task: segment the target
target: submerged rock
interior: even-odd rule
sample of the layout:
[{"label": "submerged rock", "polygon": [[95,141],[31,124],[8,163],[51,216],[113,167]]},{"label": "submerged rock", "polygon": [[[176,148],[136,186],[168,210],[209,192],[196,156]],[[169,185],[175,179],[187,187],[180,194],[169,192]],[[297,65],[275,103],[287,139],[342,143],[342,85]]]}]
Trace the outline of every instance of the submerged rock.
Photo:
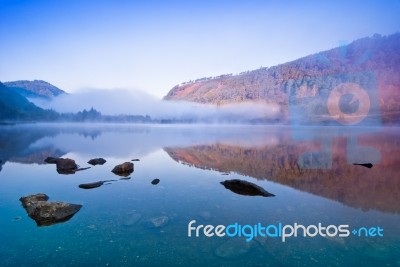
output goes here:
[{"label": "submerged rock", "polygon": [[239,238],[230,238],[230,239],[215,249],[215,254],[219,257],[226,259],[234,259],[242,256],[250,251],[254,245],[254,242],[246,242],[245,239]]},{"label": "submerged rock", "polygon": [[257,196],[270,197],[275,196],[275,195],[268,192],[261,187],[257,185],[244,180],[234,179],[232,180],[228,180],[221,182],[222,186],[223,184],[226,189],[228,189],[233,192],[241,195],[252,196]]},{"label": "submerged rock", "polygon": [[200,216],[203,220],[207,220],[211,219],[212,215],[211,216],[211,212],[207,211],[204,211],[200,212],[199,216],[200,214]]},{"label": "submerged rock", "polygon": [[153,180],[152,179],[151,184],[156,185],[160,182],[160,179],[157,178]]},{"label": "submerged rock", "polygon": [[169,218],[167,216],[163,215],[155,217],[154,217],[150,219],[150,221],[151,225],[155,227],[155,228],[159,228],[164,226],[168,224]]},{"label": "submerged rock", "polygon": [[134,170],[134,164],[130,162],[126,162],[122,164],[120,164],[118,165],[113,168],[112,172],[117,175],[121,176],[125,176],[126,177],[130,175]]},{"label": "submerged rock", "polygon": [[62,222],[68,221],[70,219],[81,209],[82,205],[66,203],[64,202],[48,202],[49,197],[42,193],[38,193],[40,194],[30,195],[25,197],[21,197],[20,200],[23,206],[31,218],[37,222],[37,226],[47,226]]},{"label": "submerged rock", "polygon": [[56,164],[57,172],[61,174],[69,174],[74,173],[78,170],[78,166],[75,162],[74,160],[67,158],[60,158],[56,160]]},{"label": "submerged rock", "polygon": [[369,163],[353,163],[353,165],[357,165],[362,166],[368,168],[372,168],[373,166],[373,164]]},{"label": "submerged rock", "polygon": [[16,216],[18,217],[13,218],[13,221],[18,221],[22,219],[22,217],[20,216]]},{"label": "submerged rock", "polygon": [[94,165],[92,166],[98,165],[102,165],[107,162],[106,161],[106,160],[102,158],[94,158],[96,159],[92,159],[87,162],[89,164]]},{"label": "submerged rock", "polygon": [[127,227],[135,225],[141,218],[142,217],[140,213],[134,212],[130,214],[129,214],[125,221],[124,220],[123,225]]}]

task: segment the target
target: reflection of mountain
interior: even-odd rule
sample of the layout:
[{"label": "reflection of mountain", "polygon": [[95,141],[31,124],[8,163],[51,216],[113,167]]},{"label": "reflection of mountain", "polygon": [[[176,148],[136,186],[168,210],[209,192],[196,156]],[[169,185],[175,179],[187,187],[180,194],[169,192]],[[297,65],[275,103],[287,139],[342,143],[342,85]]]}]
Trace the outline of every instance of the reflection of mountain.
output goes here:
[{"label": "reflection of mountain", "polygon": [[400,140],[396,134],[388,130],[381,133],[366,134],[358,138],[359,149],[363,146],[375,147],[381,154],[380,163],[375,164],[372,169],[354,165],[347,161],[350,156],[346,157],[347,139],[342,137],[332,139],[332,167],[328,169],[303,169],[299,166],[298,159],[305,152],[321,149],[321,145],[318,141],[300,142],[293,141],[289,135],[283,133],[278,143],[255,148],[246,148],[233,145],[216,144],[212,145],[200,145],[182,148],[165,148],[166,152],[176,161],[205,169],[212,169],[224,172],[234,172],[260,179],[265,179],[287,185],[291,187],[336,200],[350,206],[367,210],[372,209],[388,212],[400,213],[398,202],[400,198],[400,179],[397,179],[400,168],[400,160],[398,156],[400,145]]},{"label": "reflection of mountain", "polygon": [[53,136],[57,134],[57,131],[46,130],[42,129],[34,129],[36,128],[29,129],[21,127],[8,126],[2,126],[0,132],[0,158],[2,161],[0,164],[4,164],[8,161],[23,163],[35,163],[42,164],[45,157],[53,155],[59,156],[65,153],[51,146],[41,147],[31,147],[32,144],[45,136]]}]

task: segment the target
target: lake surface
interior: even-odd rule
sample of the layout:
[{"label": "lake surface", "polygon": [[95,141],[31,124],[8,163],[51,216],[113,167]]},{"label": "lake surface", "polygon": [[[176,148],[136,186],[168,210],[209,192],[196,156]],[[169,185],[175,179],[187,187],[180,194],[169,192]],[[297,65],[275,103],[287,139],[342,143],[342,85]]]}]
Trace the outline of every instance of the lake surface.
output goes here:
[{"label": "lake surface", "polygon": [[[2,266],[290,266],[400,266],[400,128],[393,127],[381,128],[259,126],[112,125],[39,124],[35,125],[0,126],[0,238],[0,260]],[[346,237],[302,237],[288,237],[284,243],[279,237],[256,237],[248,243],[245,237],[193,237],[188,237],[188,222],[196,219],[196,225],[264,224],[303,225],[349,225],[349,230],[376,227],[383,229],[383,236],[350,235]],[[45,192],[52,201],[62,201],[82,205],[82,209],[66,222],[40,227],[29,217],[19,201],[19,197]],[[82,168],[89,167],[88,160],[101,157],[107,160],[106,164],[67,175],[57,173],[55,165],[43,163],[48,156],[74,159]],[[272,193],[275,197],[248,196],[238,194],[225,188],[220,182],[233,179],[246,180]],[[131,179],[125,180],[111,172],[114,166],[136,158]],[[79,184],[104,180],[117,180],[97,188],[87,190],[79,188]],[[352,163],[373,163],[372,169]],[[161,181],[155,185],[151,183],[156,177]]]}]

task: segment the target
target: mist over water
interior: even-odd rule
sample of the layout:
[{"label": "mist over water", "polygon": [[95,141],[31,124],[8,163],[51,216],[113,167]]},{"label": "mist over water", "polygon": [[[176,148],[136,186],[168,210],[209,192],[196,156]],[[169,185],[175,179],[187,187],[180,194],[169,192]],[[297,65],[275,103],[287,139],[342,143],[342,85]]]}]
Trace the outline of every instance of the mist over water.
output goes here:
[{"label": "mist over water", "polygon": [[33,99],[31,101],[45,109],[51,109],[63,113],[75,113],[83,110],[93,108],[105,115],[148,115],[155,119],[168,119],[211,120],[217,122],[227,120],[235,120],[272,119],[278,117],[280,109],[277,105],[268,105],[264,103],[248,103],[232,104],[220,106],[179,101],[165,101],[157,98],[140,90],[130,90],[116,89],[112,90],[102,89],[88,89],[72,94],[61,95],[50,101],[41,101]]}]

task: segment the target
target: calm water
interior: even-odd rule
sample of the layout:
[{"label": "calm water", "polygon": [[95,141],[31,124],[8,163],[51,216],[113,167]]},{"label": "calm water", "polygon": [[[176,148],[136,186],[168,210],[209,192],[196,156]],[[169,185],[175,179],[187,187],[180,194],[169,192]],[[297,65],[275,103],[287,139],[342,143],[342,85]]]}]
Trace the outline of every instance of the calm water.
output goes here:
[{"label": "calm water", "polygon": [[[1,162],[0,181],[0,260],[2,266],[273,266],[400,266],[400,149],[400,128],[340,128],[241,126],[203,126],[49,125],[0,126],[0,158]],[[259,238],[247,243],[244,238],[214,237],[187,237],[188,222],[195,219],[198,224],[285,224],[349,224],[350,230],[361,227],[380,227],[384,229],[384,237],[357,237],[352,234],[348,237],[292,237],[283,242],[278,238]],[[47,194],[51,201],[62,201],[83,205],[82,209],[69,221],[45,227],[38,227],[21,206],[19,197],[42,192]],[[54,165],[42,162],[48,156],[73,158],[82,167],[90,166],[86,163],[90,158],[104,157],[107,163],[70,175],[58,174]],[[256,184],[277,196],[269,198],[239,195],[224,188],[219,182],[229,179],[242,179]],[[139,157],[130,180],[121,180],[90,190],[79,189],[78,184],[103,180],[120,179],[110,171],[116,165]],[[160,227],[155,227],[150,220],[162,216],[169,221]],[[371,169],[351,164],[373,162]],[[160,179],[160,184],[152,185],[151,181],[156,178]]]}]

